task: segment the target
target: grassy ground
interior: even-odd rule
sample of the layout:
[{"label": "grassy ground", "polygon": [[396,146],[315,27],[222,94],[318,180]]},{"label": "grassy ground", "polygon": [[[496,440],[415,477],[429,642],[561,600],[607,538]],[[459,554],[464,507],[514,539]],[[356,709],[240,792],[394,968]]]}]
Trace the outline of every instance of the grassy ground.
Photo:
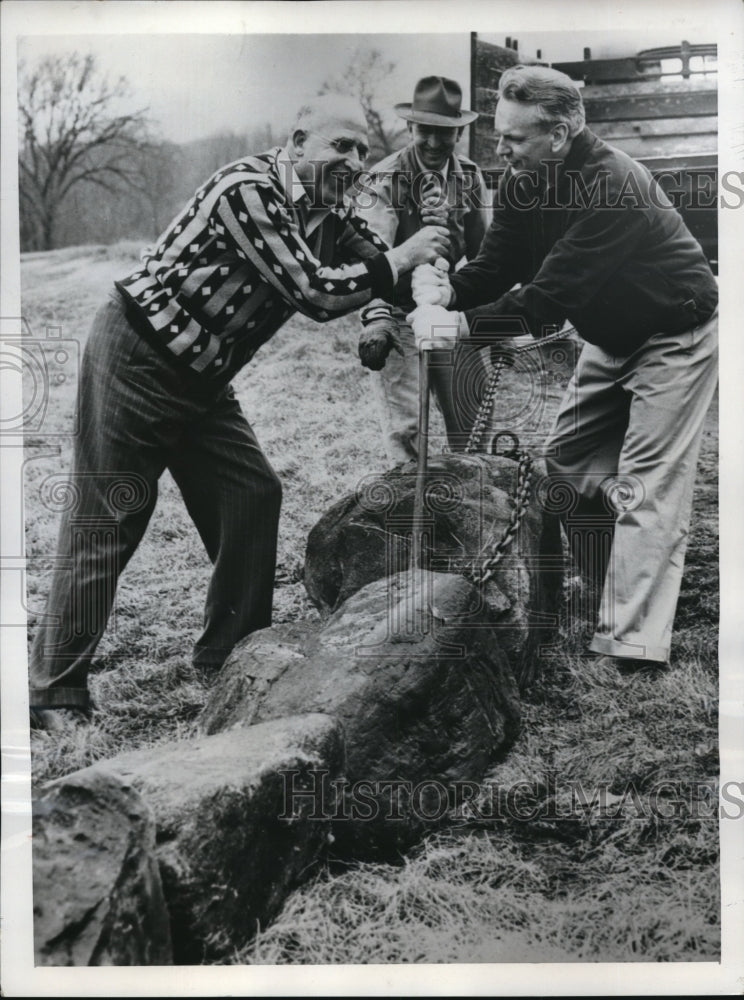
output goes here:
[{"label": "grassy ground", "polygon": [[[717,423],[714,409],[706,425],[684,588],[680,602],[672,666],[664,675],[604,673],[580,656],[591,623],[566,616],[559,642],[543,656],[541,677],[525,696],[523,734],[488,778],[501,791],[523,781],[519,810],[534,817],[461,815],[396,865],[328,865],[289,899],[279,919],[250,943],[236,942],[235,963],[714,960],[720,945],[717,825],[705,798],[717,781]],[[98,708],[88,729],[71,730],[59,740],[37,733],[32,740],[35,784],[119,751],[187,736],[206,695],[190,665],[191,644],[198,635],[210,566],[173,483],[166,474],[146,538],[121,578],[114,617],[98,652],[91,685]],[[326,508],[366,475],[386,467],[367,373],[356,362],[354,318],[321,326],[296,317],[261,352],[235,383],[242,407],[285,485],[274,620],[314,617],[299,578],[307,532]],[[49,325],[83,345],[92,316],[114,279],[134,266],[137,247],[123,245],[28,255],[23,262],[23,313],[36,337]],[[40,502],[45,480],[69,467],[70,440],[52,435],[70,425],[75,379],[52,385],[49,409],[38,437],[30,439],[25,466],[29,617],[32,625],[43,606],[55,544],[57,516]],[[519,423],[528,440],[545,432],[565,380],[565,366],[558,365],[546,392],[526,413],[519,405],[519,379],[506,378],[499,402],[507,424]],[[659,800],[653,798],[661,780],[674,783],[683,791],[679,802],[670,784]],[[576,595],[568,581],[567,601]]]}]

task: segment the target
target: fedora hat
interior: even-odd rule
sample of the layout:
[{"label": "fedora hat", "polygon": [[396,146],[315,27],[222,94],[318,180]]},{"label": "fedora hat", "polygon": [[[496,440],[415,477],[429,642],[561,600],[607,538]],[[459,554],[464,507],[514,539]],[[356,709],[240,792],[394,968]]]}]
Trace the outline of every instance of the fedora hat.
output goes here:
[{"label": "fedora hat", "polygon": [[461,109],[462,92],[458,82],[439,76],[429,76],[418,81],[414,91],[413,102],[396,104],[394,109],[398,115],[410,122],[451,127],[463,127],[479,117],[477,112]]}]

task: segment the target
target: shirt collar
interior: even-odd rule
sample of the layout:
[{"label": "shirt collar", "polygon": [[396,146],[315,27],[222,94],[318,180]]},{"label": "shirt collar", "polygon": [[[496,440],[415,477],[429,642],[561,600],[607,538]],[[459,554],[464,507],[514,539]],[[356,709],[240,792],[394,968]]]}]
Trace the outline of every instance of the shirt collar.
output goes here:
[{"label": "shirt collar", "polygon": [[286,146],[278,150],[275,160],[278,176],[289,201],[298,211],[301,218],[305,235],[308,236],[317,229],[330,213],[330,207],[323,211],[311,212],[308,193],[297,173]]},{"label": "shirt collar", "polygon": [[411,148],[412,159],[418,173],[436,173],[442,176],[443,180],[446,182],[447,180],[451,157],[453,156],[449,155],[443,167],[437,170],[434,170],[423,165],[420,159],[415,146],[412,143]]},{"label": "shirt collar", "polygon": [[283,147],[278,150],[275,160],[278,176],[289,201],[293,205],[303,201],[307,202],[308,194],[302,182],[297,174],[287,148]]},{"label": "shirt collar", "polygon": [[[547,176],[540,174],[537,178],[538,187],[542,190],[547,190],[556,185],[563,183],[567,172],[580,170],[587,159],[592,148],[598,142],[597,137],[585,126],[572,140],[571,146],[565,160],[558,159],[551,161],[554,168],[548,172]],[[525,178],[521,178],[517,182],[522,185],[531,183]]]}]

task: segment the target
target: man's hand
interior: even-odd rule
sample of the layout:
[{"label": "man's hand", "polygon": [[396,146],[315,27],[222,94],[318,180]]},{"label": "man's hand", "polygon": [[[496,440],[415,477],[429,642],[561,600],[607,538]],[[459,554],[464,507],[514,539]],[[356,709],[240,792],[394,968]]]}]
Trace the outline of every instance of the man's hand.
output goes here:
[{"label": "man's hand", "polygon": [[417,305],[438,305],[446,308],[450,305],[453,290],[450,285],[447,273],[449,266],[448,262],[441,257],[434,265],[426,264],[418,266],[414,271],[412,278],[412,295]]},{"label": "man's hand", "polygon": [[413,329],[418,350],[452,350],[456,344],[459,330],[460,314],[455,311],[449,311],[440,306],[427,304],[419,306],[407,316],[407,320]]},{"label": "man's hand", "polygon": [[438,200],[434,200],[430,203],[424,202],[420,211],[420,216],[422,225],[447,226],[449,209],[449,205],[445,202],[441,205]]},{"label": "man's hand", "polygon": [[448,229],[442,226],[426,225],[400,245],[387,251],[387,255],[396,268],[399,274],[406,272],[421,264],[432,263],[439,257],[445,256],[449,249],[449,236]]},{"label": "man's hand", "polygon": [[372,322],[364,327],[360,336],[358,347],[358,354],[363,366],[376,372],[383,368],[390,350],[394,348],[402,355],[404,353],[397,339],[398,327],[394,319],[380,319]]}]

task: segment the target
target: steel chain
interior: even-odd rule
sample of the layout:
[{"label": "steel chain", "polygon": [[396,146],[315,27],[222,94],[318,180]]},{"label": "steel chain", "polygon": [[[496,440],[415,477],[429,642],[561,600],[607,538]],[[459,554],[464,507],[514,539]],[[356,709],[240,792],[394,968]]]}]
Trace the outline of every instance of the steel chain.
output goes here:
[{"label": "steel chain", "polygon": [[[482,588],[493,576],[497,566],[514,539],[529,508],[533,468],[533,460],[527,452],[519,448],[517,436],[509,432],[514,441],[514,448],[509,452],[501,453],[506,456],[510,454],[518,460],[517,479],[509,521],[500,539],[496,540],[493,535],[493,530],[478,556],[469,563],[463,573],[476,585]],[[507,361],[507,354],[496,357],[464,452],[470,454],[476,453],[493,410],[497,388]],[[512,357],[533,350],[539,349],[551,342],[568,337],[573,330],[560,330],[546,337],[510,351],[508,356]]]},{"label": "steel chain", "polygon": [[464,452],[471,454],[477,452],[494,406],[496,391],[503,371],[506,366],[506,360],[504,356],[499,356],[494,363],[489,374],[489,378]]},{"label": "steel chain", "polygon": [[541,339],[519,347],[511,349],[498,356],[492,366],[488,381],[465,449],[466,453],[477,453],[481,439],[492,413],[496,391],[503,371],[506,366],[507,359],[535,350],[540,349],[549,343],[566,339],[573,331],[573,327],[565,330],[561,329]]}]

